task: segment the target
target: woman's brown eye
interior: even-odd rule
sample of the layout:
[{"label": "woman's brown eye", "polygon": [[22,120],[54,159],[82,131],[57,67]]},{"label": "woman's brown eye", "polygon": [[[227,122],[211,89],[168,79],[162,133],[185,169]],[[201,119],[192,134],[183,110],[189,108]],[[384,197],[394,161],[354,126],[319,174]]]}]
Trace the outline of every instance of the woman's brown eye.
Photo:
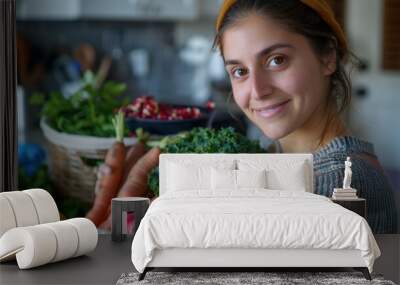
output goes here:
[{"label": "woman's brown eye", "polygon": [[269,61],[269,65],[273,67],[276,67],[281,65],[285,62],[285,58],[282,56],[277,56],[273,58]]}]

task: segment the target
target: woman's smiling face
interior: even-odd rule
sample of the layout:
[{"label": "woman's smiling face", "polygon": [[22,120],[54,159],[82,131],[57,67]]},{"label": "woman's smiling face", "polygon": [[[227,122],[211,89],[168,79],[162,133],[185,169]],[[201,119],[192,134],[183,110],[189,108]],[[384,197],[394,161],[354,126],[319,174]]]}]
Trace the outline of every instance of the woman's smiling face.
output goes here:
[{"label": "woman's smiling face", "polygon": [[226,68],[231,80],[234,99],[250,120],[262,130],[265,135],[272,139],[280,139],[316,120],[321,120],[317,114],[323,114],[323,107],[329,91],[329,76],[335,71],[332,67],[333,60],[324,64],[314,51],[305,37],[290,31],[275,20],[251,12],[248,16],[239,20],[225,30],[222,37],[222,47]]}]

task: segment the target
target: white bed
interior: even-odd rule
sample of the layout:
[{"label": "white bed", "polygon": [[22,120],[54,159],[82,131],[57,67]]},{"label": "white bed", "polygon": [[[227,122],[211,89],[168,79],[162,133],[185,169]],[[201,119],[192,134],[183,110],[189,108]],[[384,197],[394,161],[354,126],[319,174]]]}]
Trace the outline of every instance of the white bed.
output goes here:
[{"label": "white bed", "polygon": [[368,280],[372,271],[374,261],[380,254],[379,248],[365,219],[319,195],[313,194],[313,164],[312,154],[163,154],[160,157],[160,197],[154,201],[141,222],[132,244],[132,261],[135,267],[141,274],[140,279],[144,278],[146,271],[157,267],[225,267],[250,268],[259,267],[351,267],[362,270]]}]

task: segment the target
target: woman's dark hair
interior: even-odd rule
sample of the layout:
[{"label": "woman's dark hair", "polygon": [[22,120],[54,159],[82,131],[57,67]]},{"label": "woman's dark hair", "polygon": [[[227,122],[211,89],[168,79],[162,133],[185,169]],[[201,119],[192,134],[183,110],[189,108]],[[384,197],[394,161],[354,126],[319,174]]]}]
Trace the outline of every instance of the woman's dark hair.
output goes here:
[{"label": "woman's dark hair", "polygon": [[340,46],[334,33],[328,24],[321,18],[319,14],[309,7],[298,0],[237,0],[232,6],[226,14],[215,37],[214,43],[214,47],[219,47],[223,57],[222,37],[226,29],[233,25],[237,21],[253,13],[273,18],[288,28],[289,30],[304,36],[309,42],[314,51],[320,58],[334,51],[336,54],[336,70],[331,76],[330,94],[327,101],[328,118],[320,142],[320,146],[324,142],[329,130],[337,120],[342,112],[349,106],[351,99],[351,85],[350,76],[345,68],[345,64],[351,59],[356,59],[346,47]]}]

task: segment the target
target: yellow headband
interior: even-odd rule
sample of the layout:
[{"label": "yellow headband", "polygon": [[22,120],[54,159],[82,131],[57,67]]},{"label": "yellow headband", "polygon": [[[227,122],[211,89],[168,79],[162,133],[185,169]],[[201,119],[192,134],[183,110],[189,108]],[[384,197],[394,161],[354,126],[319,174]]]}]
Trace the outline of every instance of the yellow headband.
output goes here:
[{"label": "yellow headband", "polygon": [[[328,24],[334,33],[337,39],[339,44],[343,50],[347,50],[347,42],[344,33],[342,29],[336,20],[333,12],[329,5],[323,0],[299,0],[304,4],[308,6],[318,13],[323,20]],[[235,4],[237,0],[225,0],[221,8],[217,19],[216,26],[218,32],[226,15],[230,8]]]}]

